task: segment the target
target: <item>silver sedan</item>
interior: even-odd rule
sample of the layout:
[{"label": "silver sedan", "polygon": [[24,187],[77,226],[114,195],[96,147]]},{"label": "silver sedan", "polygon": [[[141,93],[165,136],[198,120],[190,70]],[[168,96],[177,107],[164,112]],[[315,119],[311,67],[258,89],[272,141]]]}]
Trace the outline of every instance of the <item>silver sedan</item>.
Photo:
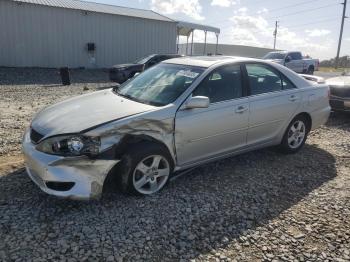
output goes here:
[{"label": "silver sedan", "polygon": [[172,173],[222,158],[269,146],[279,146],[284,153],[296,153],[302,148],[309,132],[326,122],[330,113],[329,100],[329,87],[323,84],[312,84],[285,67],[260,60],[235,57],[195,57],[171,59],[147,70],[117,88],[95,92],[70,99],[44,109],[36,115],[24,136],[23,147],[28,174],[37,185],[48,194],[76,199],[99,198],[106,183],[116,180],[122,191],[133,194],[149,195],[157,192],[165,186]]}]

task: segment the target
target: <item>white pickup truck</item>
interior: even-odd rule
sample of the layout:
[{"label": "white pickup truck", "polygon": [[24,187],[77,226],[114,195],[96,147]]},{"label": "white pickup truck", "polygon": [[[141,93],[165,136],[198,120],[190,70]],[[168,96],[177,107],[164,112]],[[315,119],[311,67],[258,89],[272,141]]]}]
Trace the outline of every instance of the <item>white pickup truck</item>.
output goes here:
[{"label": "white pickup truck", "polygon": [[316,71],[318,70],[319,64],[319,60],[317,59],[305,58],[303,57],[301,52],[295,51],[290,52],[288,51],[273,51],[275,52],[270,52],[263,57],[263,59],[283,65],[294,71],[298,73],[311,74],[311,75]]}]

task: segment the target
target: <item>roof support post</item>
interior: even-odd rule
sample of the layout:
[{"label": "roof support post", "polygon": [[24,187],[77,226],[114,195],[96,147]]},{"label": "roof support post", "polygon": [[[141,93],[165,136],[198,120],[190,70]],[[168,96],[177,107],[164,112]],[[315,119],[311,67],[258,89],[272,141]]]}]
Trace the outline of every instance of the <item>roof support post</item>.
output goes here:
[{"label": "roof support post", "polygon": [[194,30],[192,30],[192,34],[191,47],[191,56],[193,56],[193,44],[194,34]]},{"label": "roof support post", "polygon": [[179,54],[179,29],[177,29],[177,42],[176,53]]},{"label": "roof support post", "polygon": [[218,53],[218,48],[219,34],[218,33],[214,33],[216,34],[216,42],[215,55],[219,54]]},{"label": "roof support post", "polygon": [[205,35],[204,49],[203,54],[204,55],[206,55],[207,39],[207,31],[204,31]]},{"label": "roof support post", "polygon": [[187,38],[186,47],[186,54],[185,54],[187,57],[188,53],[188,47],[189,39],[189,35],[187,35],[186,38]]}]

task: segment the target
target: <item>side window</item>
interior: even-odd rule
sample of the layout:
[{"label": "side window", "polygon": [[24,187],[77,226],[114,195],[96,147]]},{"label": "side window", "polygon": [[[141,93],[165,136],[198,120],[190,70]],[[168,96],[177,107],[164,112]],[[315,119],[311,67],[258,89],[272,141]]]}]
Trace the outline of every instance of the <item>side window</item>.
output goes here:
[{"label": "side window", "polygon": [[147,68],[151,67],[157,64],[158,62],[159,64],[159,56],[154,56],[156,57],[152,57],[148,62],[147,60],[146,67]]},{"label": "side window", "polygon": [[301,60],[302,59],[301,54],[302,53],[295,52],[294,53],[290,53],[290,55],[293,61],[294,60]]},{"label": "side window", "polygon": [[169,59],[169,57],[164,55],[158,57],[158,62],[161,62],[165,60]]},{"label": "side window", "polygon": [[282,75],[281,76],[282,80],[283,90],[293,89],[297,87],[289,80],[289,79]]},{"label": "side window", "polygon": [[242,97],[242,78],[241,74],[240,65],[231,65],[225,66],[215,70],[204,79],[193,92],[192,96],[205,96],[209,98],[211,103],[214,103],[233,99]]},{"label": "side window", "polygon": [[282,82],[280,76],[267,66],[259,64],[246,64],[246,68],[248,76],[250,88],[250,91],[251,95],[256,95],[264,93],[273,92],[282,90]]}]

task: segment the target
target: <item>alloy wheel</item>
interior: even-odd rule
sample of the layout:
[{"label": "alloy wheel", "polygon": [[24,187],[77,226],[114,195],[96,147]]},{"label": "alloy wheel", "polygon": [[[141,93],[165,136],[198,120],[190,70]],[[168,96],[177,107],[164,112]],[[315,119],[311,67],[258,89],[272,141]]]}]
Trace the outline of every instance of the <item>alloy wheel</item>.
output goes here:
[{"label": "alloy wheel", "polygon": [[164,157],[160,155],[153,155],[145,158],[138,163],[133,173],[133,186],[139,193],[144,194],[151,194],[155,193],[161,189],[166,183],[169,177],[170,173],[170,166],[168,160]]},{"label": "alloy wheel", "polygon": [[299,120],[296,120],[291,126],[288,133],[288,146],[289,144],[290,148],[295,149],[299,147],[303,142],[306,134],[306,127],[303,121]]}]

